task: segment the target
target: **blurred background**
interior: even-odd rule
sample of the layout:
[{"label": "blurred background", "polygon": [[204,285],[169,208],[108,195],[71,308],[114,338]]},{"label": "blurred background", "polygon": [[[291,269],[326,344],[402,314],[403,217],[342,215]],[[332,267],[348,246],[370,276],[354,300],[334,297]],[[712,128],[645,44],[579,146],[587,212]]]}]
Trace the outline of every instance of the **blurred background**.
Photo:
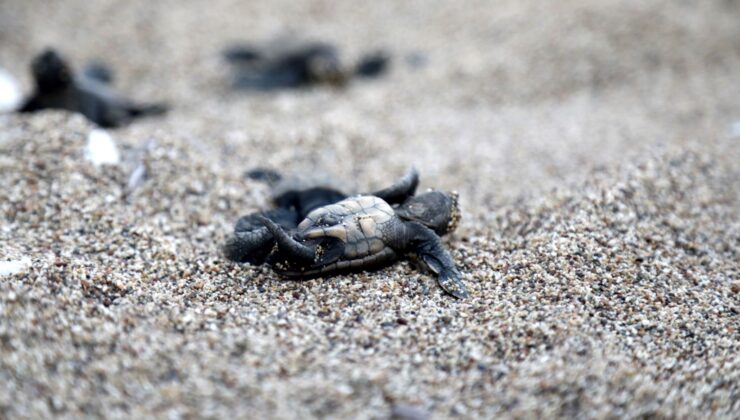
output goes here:
[{"label": "blurred background", "polygon": [[[300,173],[319,170],[343,179],[363,179],[354,188],[366,187],[365,183],[388,183],[368,173],[399,174],[415,163],[432,186],[458,189],[473,206],[499,204],[582,178],[593,168],[633,158],[656,143],[710,142],[740,118],[738,71],[740,64],[740,4],[736,1],[563,1],[558,3],[538,1],[411,1],[407,2],[257,1],[30,1],[4,1],[0,6],[0,65],[20,79],[25,92],[32,88],[28,69],[31,58],[47,45],[57,47],[78,69],[93,59],[110,64],[116,73],[116,88],[132,98],[170,101],[173,111],[163,119],[142,120],[123,130],[127,139],[144,138],[154,131],[165,132],[228,170],[239,171],[261,163]],[[219,52],[236,42],[263,42],[286,34],[335,44],[346,63],[369,50],[384,49],[392,55],[391,71],[378,80],[354,83],[347,89],[320,88],[256,95],[230,90],[230,73]],[[483,178],[487,188],[477,188]]]}]

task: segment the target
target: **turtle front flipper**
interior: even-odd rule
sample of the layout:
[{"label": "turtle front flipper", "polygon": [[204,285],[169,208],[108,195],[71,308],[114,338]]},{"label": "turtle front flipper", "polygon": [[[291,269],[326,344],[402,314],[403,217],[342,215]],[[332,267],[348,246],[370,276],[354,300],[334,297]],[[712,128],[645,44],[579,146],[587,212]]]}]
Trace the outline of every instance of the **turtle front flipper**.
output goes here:
[{"label": "turtle front flipper", "polygon": [[113,77],[113,72],[110,67],[101,62],[97,61],[93,61],[86,65],[82,72],[82,76],[104,84],[108,85],[112,84],[114,76]]},{"label": "turtle front flipper", "polygon": [[417,222],[410,222],[406,224],[410,239],[411,237],[409,250],[416,254],[425,265],[438,276],[437,280],[439,285],[444,291],[453,296],[460,299],[469,297],[467,289],[461,279],[461,275],[454,262],[451,256],[442,243],[440,238],[432,230]]},{"label": "turtle front flipper", "polygon": [[382,51],[377,51],[363,56],[356,66],[354,72],[358,77],[369,78],[374,78],[383,74],[389,66],[390,56],[386,53]]},{"label": "turtle front flipper", "polygon": [[368,194],[381,198],[389,204],[401,204],[409,197],[414,195],[419,182],[419,177],[418,172],[415,168],[411,168],[411,170],[390,187]]}]

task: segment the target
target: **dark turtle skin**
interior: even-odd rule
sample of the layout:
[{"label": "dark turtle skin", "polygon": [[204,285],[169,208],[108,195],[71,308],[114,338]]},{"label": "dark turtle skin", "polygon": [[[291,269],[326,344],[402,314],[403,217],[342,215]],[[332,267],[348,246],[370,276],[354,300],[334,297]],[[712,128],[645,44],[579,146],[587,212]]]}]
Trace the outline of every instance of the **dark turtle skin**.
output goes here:
[{"label": "dark turtle skin", "polygon": [[[316,198],[313,193],[307,193],[304,201],[313,203],[312,208],[305,208],[298,213],[292,208],[279,208],[246,216],[240,219],[235,228],[234,236],[228,240],[224,248],[225,255],[233,261],[270,264],[280,275],[294,279],[311,278],[344,272],[372,269],[386,266],[409,255],[435,273],[439,284],[444,291],[457,298],[464,298],[469,295],[461,279],[461,274],[439,237],[455,230],[460,218],[456,194],[434,191],[414,195],[418,182],[418,172],[412,171],[392,187],[370,194],[346,197],[328,203],[325,196]],[[296,225],[296,213],[300,219]]]},{"label": "dark turtle skin", "polygon": [[80,113],[99,126],[108,128],[121,126],[138,117],[160,114],[166,111],[166,106],[159,104],[138,104],[115,93],[110,86],[113,76],[109,69],[98,63],[92,65],[76,76],[71,67],[57,51],[48,49],[36,57],[32,62],[31,69],[35,84],[35,90],[18,112],[33,112],[45,109],[61,109]]},{"label": "dark turtle skin", "polygon": [[[267,256],[275,243],[275,240],[261,221],[261,217],[266,217],[288,230],[295,229],[301,221],[307,217],[309,213],[317,208],[338,202],[348,197],[349,195],[333,187],[322,185],[301,186],[284,178],[276,171],[264,168],[256,168],[245,173],[246,178],[266,183],[273,188],[273,209],[254,213],[241,217],[236,223],[233,237],[229,238],[224,249],[226,256],[233,261],[256,265],[265,263]],[[370,194],[385,198],[388,202],[400,203],[413,194],[418,184],[418,174],[413,170],[391,187]]]},{"label": "dark turtle skin", "polygon": [[389,57],[381,52],[367,54],[354,66],[348,69],[342,66],[337,48],[327,43],[313,42],[309,43],[287,43],[290,45],[276,45],[262,48],[248,45],[235,45],[225,50],[223,56],[237,70],[233,85],[237,89],[264,91],[306,87],[311,85],[322,84],[338,87],[343,86],[353,77],[372,78],[381,75],[388,67]]}]

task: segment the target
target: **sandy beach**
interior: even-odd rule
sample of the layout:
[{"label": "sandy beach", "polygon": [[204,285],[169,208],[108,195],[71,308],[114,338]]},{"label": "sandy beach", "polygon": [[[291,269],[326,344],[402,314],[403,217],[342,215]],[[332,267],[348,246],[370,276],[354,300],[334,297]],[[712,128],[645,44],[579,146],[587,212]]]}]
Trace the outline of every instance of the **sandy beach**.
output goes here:
[{"label": "sandy beach", "polygon": [[[58,47],[78,69],[93,59],[112,65],[116,89],[137,100],[168,102],[170,112],[107,131],[119,156],[115,163],[95,164],[88,139],[96,127],[80,115],[59,111],[0,116],[0,418],[451,418],[736,418],[740,410],[740,202],[740,78],[740,3],[731,1],[473,1],[347,2],[309,1],[58,1],[29,0],[0,3],[0,67],[17,78],[24,93],[32,90],[29,61],[46,46]],[[304,281],[285,281],[268,267],[228,262],[219,251],[240,215],[270,207],[270,187],[243,177],[246,170],[267,166],[294,177],[330,180],[346,191],[369,191],[389,185],[413,165],[421,173],[421,187],[459,191],[464,220],[456,232],[443,239],[463,274],[471,298],[457,301],[442,292],[431,275],[404,261],[382,270]],[[229,87],[231,73],[219,51],[237,41],[264,41],[289,33],[337,44],[346,63],[380,47],[392,55],[390,72],[377,80],[355,81],[342,90],[324,86],[271,93],[234,92]]]}]

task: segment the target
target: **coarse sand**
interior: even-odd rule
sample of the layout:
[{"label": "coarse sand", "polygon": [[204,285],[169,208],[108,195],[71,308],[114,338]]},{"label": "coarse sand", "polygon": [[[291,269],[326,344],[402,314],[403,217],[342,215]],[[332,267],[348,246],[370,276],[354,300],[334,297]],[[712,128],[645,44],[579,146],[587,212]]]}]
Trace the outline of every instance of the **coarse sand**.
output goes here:
[{"label": "coarse sand", "polygon": [[[26,1],[0,2],[0,66],[18,78],[26,92],[32,89],[27,64],[44,46],[57,46],[77,68],[96,58],[114,66],[116,88],[135,99],[170,102],[171,112],[108,132],[118,151],[117,163],[96,164],[90,160],[89,136],[105,135],[79,115],[58,111],[0,117],[0,418],[100,417],[239,418],[492,418],[737,417],[740,412],[740,202],[740,128],[740,4],[736,1],[408,1],[340,2],[318,1]],[[464,212],[460,229],[445,238],[472,297],[459,301],[442,293],[433,278],[406,261],[382,270],[300,282],[280,280],[269,268],[228,263],[218,250],[240,215],[269,207],[270,188],[243,176],[244,171],[263,165],[292,176],[331,179],[347,191],[366,191],[389,185],[413,165],[421,171],[421,186],[459,191]],[[220,49],[239,40],[259,41],[290,33],[336,43],[348,61],[374,48],[387,48],[394,60],[389,74],[375,81],[357,81],[343,90],[321,87],[262,95],[229,91],[229,70],[219,57]]]}]

